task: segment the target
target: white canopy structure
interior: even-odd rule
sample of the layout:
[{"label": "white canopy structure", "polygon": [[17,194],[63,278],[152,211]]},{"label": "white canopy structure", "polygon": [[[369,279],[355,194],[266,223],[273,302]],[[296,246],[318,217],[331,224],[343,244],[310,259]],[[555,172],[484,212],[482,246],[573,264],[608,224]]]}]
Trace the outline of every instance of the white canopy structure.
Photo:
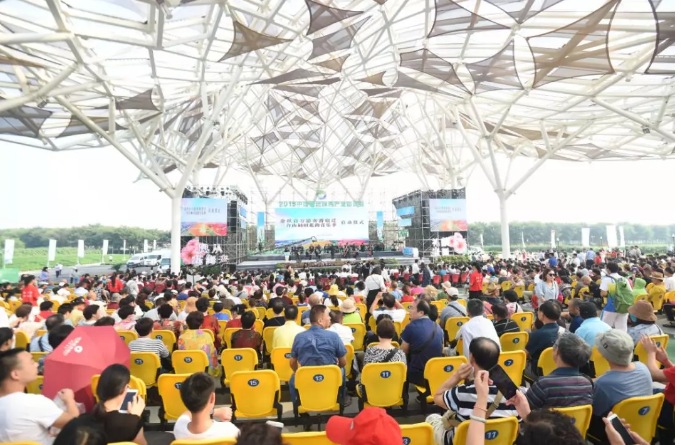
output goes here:
[{"label": "white canopy structure", "polygon": [[[220,184],[229,168],[240,168],[256,178],[272,174],[286,179],[281,188],[301,180],[319,189],[355,177],[365,190],[371,178],[407,171],[415,173],[425,187],[433,176],[442,187],[461,187],[474,167],[482,170],[499,197],[504,257],[510,255],[506,201],[547,159],[578,161],[667,159],[674,157],[674,0],[5,0],[0,2],[0,140],[56,152],[112,145],[173,200],[172,269],[179,270],[179,204],[183,191],[201,169],[216,168],[215,184]],[[529,171],[516,171],[512,162],[519,157],[536,159]]]}]

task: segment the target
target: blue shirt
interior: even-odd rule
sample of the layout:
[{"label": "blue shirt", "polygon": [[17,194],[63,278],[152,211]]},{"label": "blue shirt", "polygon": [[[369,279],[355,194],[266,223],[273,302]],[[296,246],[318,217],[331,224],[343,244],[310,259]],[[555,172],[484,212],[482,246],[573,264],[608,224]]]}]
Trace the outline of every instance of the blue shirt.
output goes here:
[{"label": "blue shirt", "polygon": [[594,386],[593,409],[593,417],[596,418],[606,416],[613,406],[623,400],[634,397],[649,396],[653,394],[652,379],[650,372],[646,366],[640,362],[634,362],[635,368],[631,371],[615,371],[611,370],[595,380]]},{"label": "blue shirt", "polygon": [[224,313],[215,313],[214,316],[218,321],[229,321],[230,319],[229,315]]},{"label": "blue shirt", "polygon": [[595,260],[596,255],[595,251],[591,250],[588,250],[586,254],[586,259],[589,260]]},{"label": "blue shirt", "polygon": [[[50,352],[54,349],[49,345],[49,332],[39,337],[36,337],[31,341],[30,346],[30,352]],[[42,350],[41,348],[42,345]]]},{"label": "blue shirt", "polygon": [[184,292],[180,292],[177,297],[177,299],[178,301],[187,300],[188,296],[188,294]]},{"label": "blue shirt", "polygon": [[346,355],[346,349],[340,337],[336,332],[324,330],[317,325],[313,325],[306,331],[296,335],[292,346],[291,357],[296,358],[301,366],[317,366],[332,365],[337,363],[338,359]]},{"label": "blue shirt", "polygon": [[558,263],[558,261],[556,257],[554,256],[549,258],[549,265],[552,267],[556,267]]},{"label": "blue shirt", "polygon": [[430,320],[427,316],[412,321],[407,325],[402,333],[402,339],[409,344],[409,351],[421,350],[416,354],[410,352],[410,360],[408,366],[408,379],[411,381],[418,381],[423,378],[423,373],[427,362],[430,358],[441,357],[443,348],[444,334],[442,330],[439,326],[435,327],[436,331],[430,342],[427,346],[423,347],[431,338],[434,322]]},{"label": "blue shirt", "polygon": [[611,330],[610,326],[598,318],[596,317],[592,317],[583,321],[580,326],[575,332],[575,334],[582,338],[593,348],[595,341],[597,334]]},{"label": "blue shirt", "polygon": [[572,319],[572,320],[569,327],[569,331],[574,334],[579,327],[580,327],[584,320],[581,316],[577,316]]},{"label": "blue shirt", "polygon": [[545,349],[553,347],[554,344],[558,336],[559,326],[557,323],[550,323],[542,326],[541,328],[530,333],[529,339],[525,349],[529,352],[531,359],[532,371],[537,375],[537,365],[540,355]]}]

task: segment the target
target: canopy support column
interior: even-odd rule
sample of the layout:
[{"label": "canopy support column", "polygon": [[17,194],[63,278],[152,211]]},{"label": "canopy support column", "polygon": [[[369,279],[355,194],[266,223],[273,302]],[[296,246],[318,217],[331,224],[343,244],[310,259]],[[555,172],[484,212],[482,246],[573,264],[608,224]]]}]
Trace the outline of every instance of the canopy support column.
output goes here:
[{"label": "canopy support column", "polygon": [[500,190],[497,194],[499,200],[500,212],[500,225],[502,248],[502,259],[509,259],[511,254],[510,243],[510,237],[509,222],[507,214],[507,198],[504,192]]},{"label": "canopy support column", "polygon": [[181,265],[181,208],[182,196],[174,196],[171,201],[172,205],[171,214],[171,267],[170,269],[172,273],[180,273]]}]

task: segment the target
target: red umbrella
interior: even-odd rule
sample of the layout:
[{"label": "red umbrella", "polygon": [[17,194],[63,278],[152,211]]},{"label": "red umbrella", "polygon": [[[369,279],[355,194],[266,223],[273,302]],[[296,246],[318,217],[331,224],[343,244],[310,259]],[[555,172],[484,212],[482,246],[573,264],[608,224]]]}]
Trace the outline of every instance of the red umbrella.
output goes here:
[{"label": "red umbrella", "polygon": [[94,401],[91,385],[92,376],[99,374],[108,366],[115,363],[122,364],[129,368],[130,360],[130,349],[111,326],[80,326],[75,329],[57,348],[46,357],[44,367],[43,395],[52,400],[61,389],[69,388],[74,391],[76,401],[85,404],[88,411],[93,407]]}]

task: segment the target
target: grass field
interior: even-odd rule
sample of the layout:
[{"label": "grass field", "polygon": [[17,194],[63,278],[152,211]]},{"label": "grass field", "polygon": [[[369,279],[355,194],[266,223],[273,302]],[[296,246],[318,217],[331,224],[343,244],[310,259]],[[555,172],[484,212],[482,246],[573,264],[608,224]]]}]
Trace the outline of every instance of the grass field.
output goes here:
[{"label": "grass field", "polygon": [[[15,249],[12,264],[8,264],[7,267],[17,268],[21,271],[28,271],[39,270],[47,265],[47,248],[24,248],[22,249]],[[56,263],[60,263],[64,266],[72,266],[76,264],[77,260],[77,248],[64,247],[66,248],[57,248],[56,257],[56,261],[50,261],[50,267],[53,267]],[[101,249],[86,249],[84,258],[78,259],[80,264],[84,265],[89,264],[94,264],[102,262]],[[104,261],[106,263],[115,264],[124,262],[129,258],[129,254],[124,257],[122,254],[113,254],[113,261],[109,261],[108,254]]]}]

